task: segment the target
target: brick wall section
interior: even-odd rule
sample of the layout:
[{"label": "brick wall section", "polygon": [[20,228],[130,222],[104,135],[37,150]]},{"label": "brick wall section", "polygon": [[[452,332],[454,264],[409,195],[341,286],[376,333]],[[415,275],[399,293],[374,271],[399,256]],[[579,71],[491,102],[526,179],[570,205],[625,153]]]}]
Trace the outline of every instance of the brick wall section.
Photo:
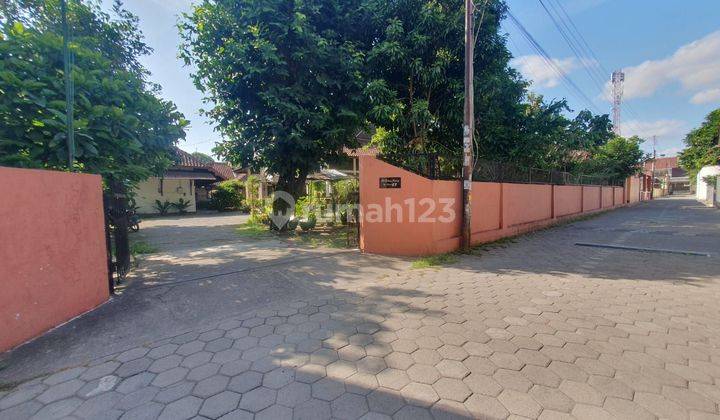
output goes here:
[{"label": "brick wall section", "polygon": [[10,349],[64,322],[97,306],[109,298],[108,279],[100,176],[94,175],[0,167],[0,239],[0,352]]},{"label": "brick wall section", "polygon": [[[362,156],[360,160],[361,248],[364,252],[391,255],[404,255],[409,256],[438,254],[459,249],[462,214],[461,183],[456,181],[434,181],[368,156]],[[473,186],[472,243],[477,244],[484,243],[546,227],[562,220],[625,205],[625,187],[569,186],[475,182]],[[379,179],[384,178],[401,177],[401,188],[380,188]],[[446,211],[440,200],[452,201],[448,208],[455,217],[451,222],[440,222],[438,218]],[[424,213],[435,219],[435,222],[423,222],[418,219]],[[403,220],[397,219],[398,207],[403,209]],[[382,222],[375,219],[378,208],[383,217]],[[436,203],[433,211],[429,211],[429,200]],[[640,185],[637,181],[630,183],[636,188]],[[389,219],[387,208],[393,206]],[[414,215],[416,220],[410,220],[409,215]]]}]

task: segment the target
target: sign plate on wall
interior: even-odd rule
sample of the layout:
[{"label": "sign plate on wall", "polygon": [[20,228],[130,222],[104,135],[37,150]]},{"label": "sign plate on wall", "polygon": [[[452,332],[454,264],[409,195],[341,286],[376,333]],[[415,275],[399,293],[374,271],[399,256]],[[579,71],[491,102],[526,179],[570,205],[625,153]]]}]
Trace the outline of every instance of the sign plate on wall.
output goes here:
[{"label": "sign plate on wall", "polygon": [[388,188],[397,189],[401,188],[401,178],[399,177],[383,177],[379,178],[379,188]]}]

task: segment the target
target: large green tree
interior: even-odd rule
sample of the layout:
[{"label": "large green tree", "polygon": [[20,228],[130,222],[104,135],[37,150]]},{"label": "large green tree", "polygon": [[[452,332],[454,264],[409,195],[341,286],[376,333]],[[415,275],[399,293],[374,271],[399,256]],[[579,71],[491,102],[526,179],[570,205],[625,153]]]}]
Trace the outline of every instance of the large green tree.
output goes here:
[{"label": "large green tree", "polygon": [[[369,81],[366,91],[371,107],[367,117],[373,124],[383,129],[375,140],[387,153],[403,153],[410,151],[442,153],[457,157],[461,149],[464,83],[464,2],[460,0],[410,0],[395,2],[379,0],[367,0],[363,9],[367,16],[362,20],[370,33],[365,46],[367,50],[366,71]],[[515,129],[523,118],[526,82],[508,64],[511,57],[500,29],[505,7],[503,1],[489,1],[486,8],[477,7],[476,16],[475,84],[476,136],[479,154],[490,158],[511,153],[509,143],[517,142]]]},{"label": "large green tree", "polygon": [[[144,78],[147,73],[138,62],[138,55],[149,51],[136,25],[137,21],[116,2],[115,11],[119,17],[115,20],[100,10],[97,3],[70,2],[69,19],[74,36],[69,48],[73,56],[73,82],[74,86],[76,155],[73,169],[100,174],[121,189],[159,172],[171,162],[173,145],[184,136],[184,127],[187,123],[173,103],[161,99]],[[67,160],[64,77],[62,38],[60,34],[58,2],[54,0],[38,1],[19,0],[8,2],[17,6],[4,15],[0,48],[0,164],[16,166],[43,168],[67,169]]]},{"label": "large green tree", "polygon": [[688,133],[684,140],[686,147],[679,155],[679,161],[682,167],[688,172],[691,182],[696,183],[697,174],[703,166],[716,165],[720,162],[720,109],[716,109],[707,115],[703,123],[697,128]]},{"label": "large green tree", "polygon": [[[368,34],[363,48],[368,50],[365,73],[368,78],[367,94],[370,104],[368,120],[378,128],[373,140],[388,156],[400,159],[409,152],[430,152],[445,156],[457,166],[461,164],[464,80],[464,2],[460,0],[408,0],[397,2],[381,0],[365,0],[363,10]],[[511,59],[501,27],[507,9],[504,0],[490,0],[479,3],[476,9],[475,58],[475,153],[481,159],[509,162],[517,165],[545,169],[573,170],[576,165],[574,158],[578,151],[592,152],[612,138],[612,128],[608,115],[595,115],[584,109],[571,121],[567,116],[571,111],[564,99],[548,101],[528,91],[529,85],[509,64]]]},{"label": "large green tree", "polygon": [[646,157],[640,146],[645,141],[637,136],[627,138],[617,136],[612,138],[605,143],[595,149],[591,158],[581,163],[579,169],[582,174],[599,177],[605,180],[617,182],[621,182],[628,177],[637,173],[640,169],[640,165]]},{"label": "large green tree", "polygon": [[[162,100],[143,88],[141,79],[127,71],[117,68],[99,52],[76,44],[72,48],[75,58],[74,78],[76,155],[74,169],[103,175],[106,180],[135,183],[161,170],[171,162],[170,147],[179,139],[184,137],[184,119],[172,103]],[[54,33],[40,33],[17,24],[3,33],[3,39],[0,43],[0,164],[21,167],[67,169],[66,129],[63,72],[62,38]]]},{"label": "large green tree", "polygon": [[180,53],[188,63],[196,66],[195,83],[204,93],[212,106],[208,113],[228,140],[213,150],[216,155],[237,165],[265,168],[279,176],[278,189],[286,191],[297,197],[303,194],[307,174],[341,153],[343,146],[352,145],[356,132],[363,122],[362,68],[363,54],[347,34],[348,28],[363,24],[356,16],[360,1],[316,0],[291,1],[285,0],[243,0],[229,1],[203,0],[179,23],[184,42]]}]

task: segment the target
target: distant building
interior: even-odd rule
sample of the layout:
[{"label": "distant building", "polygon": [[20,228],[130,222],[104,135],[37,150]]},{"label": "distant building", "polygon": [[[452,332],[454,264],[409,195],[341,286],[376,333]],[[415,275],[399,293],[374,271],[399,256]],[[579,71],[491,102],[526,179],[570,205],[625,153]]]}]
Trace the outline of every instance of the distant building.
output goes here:
[{"label": "distant building", "polygon": [[646,161],[643,167],[643,174],[654,176],[654,187],[663,191],[668,194],[691,193],[691,184],[687,172],[679,166],[678,157],[662,157],[654,160],[654,174],[653,171],[653,159]]},{"label": "distant building", "polygon": [[[198,208],[206,206],[210,199],[210,192],[216,183],[235,178],[235,174],[230,166],[220,163],[203,163],[190,154],[175,147],[176,163],[170,167],[159,177],[152,177],[139,184],[135,190],[135,200],[138,213],[143,214],[157,214],[156,201],[176,203],[180,200],[191,202],[186,212],[196,212]],[[170,212],[178,211],[171,208]]]}]

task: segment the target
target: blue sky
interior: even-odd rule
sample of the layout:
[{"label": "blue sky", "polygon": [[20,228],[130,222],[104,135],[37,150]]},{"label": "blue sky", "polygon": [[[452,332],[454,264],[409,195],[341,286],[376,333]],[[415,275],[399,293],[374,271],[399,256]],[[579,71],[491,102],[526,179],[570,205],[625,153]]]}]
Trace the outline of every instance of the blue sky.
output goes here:
[{"label": "blue sky", "polygon": [[[681,150],[684,135],[703,120],[704,116],[720,105],[720,3],[716,0],[543,0],[550,9],[560,2],[597,57],[575,56],[537,0],[508,0],[509,8],[554,61],[559,69],[579,87],[599,111],[610,114],[611,107],[597,82],[593,82],[587,71],[623,69],[626,73],[622,135],[640,135],[646,138],[658,135],[658,152],[671,155]],[[154,54],[142,60],[152,73],[152,80],[163,86],[163,97],[174,101],[191,122],[186,141],[179,146],[189,152],[198,151],[209,153],[219,136],[199,111],[203,107],[202,94],[196,90],[190,78],[191,69],[177,59],[177,48],[180,40],[175,26],[178,14],[190,9],[191,0],[125,0],[126,7],[138,15],[147,43],[155,49]],[[516,58],[512,64],[533,82],[531,90],[544,95],[548,99],[566,97],[574,111],[590,107],[585,100],[568,88],[536,53],[511,22],[505,21],[504,28],[510,39],[508,46]]]}]

